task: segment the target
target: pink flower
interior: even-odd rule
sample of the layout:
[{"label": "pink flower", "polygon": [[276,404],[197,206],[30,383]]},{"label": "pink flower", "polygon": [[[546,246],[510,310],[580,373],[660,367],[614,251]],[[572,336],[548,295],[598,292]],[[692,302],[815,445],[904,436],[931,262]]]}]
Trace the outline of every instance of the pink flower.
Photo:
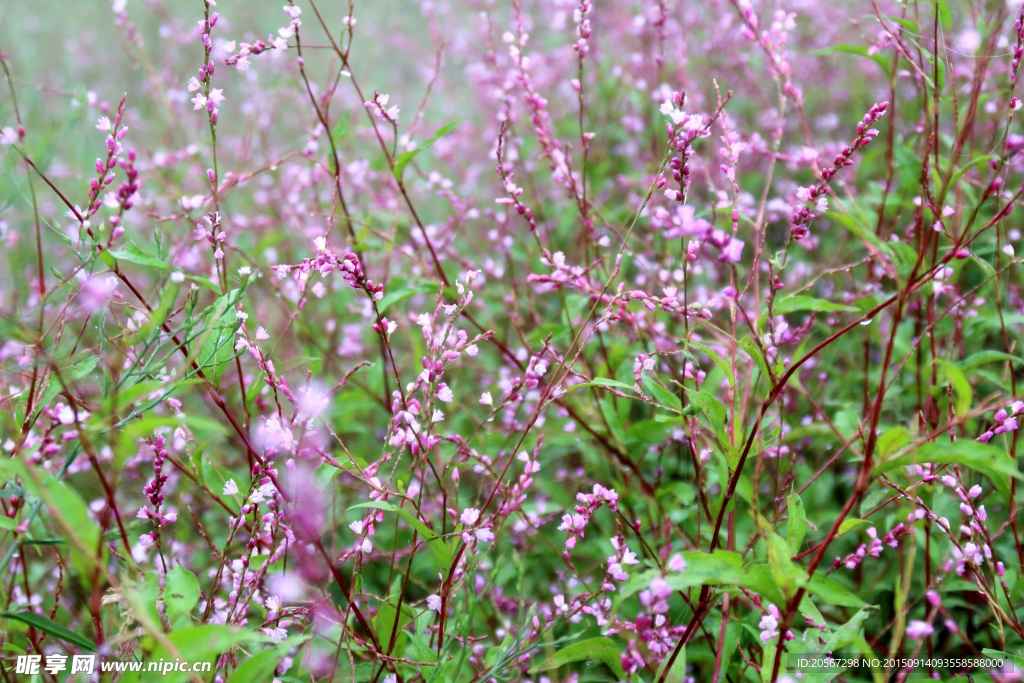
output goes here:
[{"label": "pink flower", "polygon": [[441,608],[442,604],[442,600],[439,595],[434,594],[427,597],[427,606],[430,611],[437,611]]},{"label": "pink flower", "polygon": [[197,78],[193,76],[189,81],[187,87],[188,92],[196,92],[201,88],[201,84]]},{"label": "pink flower", "polygon": [[934,629],[932,625],[926,622],[918,620],[912,620],[906,629],[906,634],[909,639],[920,640],[933,634],[934,633]]},{"label": "pink flower", "polygon": [[111,131],[111,124],[109,118],[105,116],[100,118],[99,117],[98,122],[95,126],[97,130],[102,131]]},{"label": "pink flower", "polygon": [[12,127],[3,127],[0,131],[0,145],[6,146],[17,143],[19,138],[17,132]]},{"label": "pink flower", "polygon": [[731,263],[739,263],[742,257],[742,251],[745,244],[743,240],[732,238],[729,242],[722,247],[722,252],[719,257],[719,260]]},{"label": "pink flower", "polygon": [[202,93],[198,93],[198,94],[190,100],[195,105],[193,110],[200,110],[206,107],[207,101],[206,97]]},{"label": "pink flower", "polygon": [[479,510],[474,508],[465,508],[461,514],[460,521],[467,526],[471,526],[475,524],[479,518],[480,514]]}]

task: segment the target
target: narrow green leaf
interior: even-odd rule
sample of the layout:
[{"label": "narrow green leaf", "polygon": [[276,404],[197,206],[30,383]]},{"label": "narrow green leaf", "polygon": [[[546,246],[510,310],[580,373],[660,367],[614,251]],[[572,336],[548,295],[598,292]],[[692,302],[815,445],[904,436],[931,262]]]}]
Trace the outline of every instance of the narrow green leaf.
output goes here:
[{"label": "narrow green leaf", "polygon": [[455,128],[459,123],[465,119],[465,117],[446,125],[437,130],[434,136],[427,140],[419,147],[415,149],[401,154],[395,159],[394,170],[394,175],[399,182],[402,182],[405,167],[411,162],[414,157],[424,150],[429,148],[439,139]]},{"label": "narrow green leaf", "polygon": [[853,312],[859,310],[850,306],[836,303],[821,299],[799,295],[788,297],[777,302],[774,310],[776,314],[785,313],[789,313],[798,311]]},{"label": "narrow green leaf", "polygon": [[92,641],[85,637],[75,633],[43,617],[31,612],[0,612],[0,617],[17,620],[61,640],[91,652],[97,650],[98,646]]},{"label": "narrow green leaf", "polygon": [[837,53],[846,53],[859,55],[872,60],[880,67],[887,76],[891,74],[889,65],[880,55],[874,54],[870,54],[867,47],[863,46],[847,44],[840,44],[817,50],[811,50],[809,54],[822,56]]},{"label": "narrow green leaf", "polygon": [[965,416],[969,413],[972,402],[972,390],[971,385],[967,377],[959,367],[950,361],[945,359],[937,358],[932,362],[939,367],[946,378],[954,387],[957,397],[955,408],[956,416],[961,417]]},{"label": "narrow green leaf", "polygon": [[789,496],[788,507],[788,511],[789,517],[787,527],[787,539],[792,556],[798,554],[807,529],[806,514],[804,505],[799,495],[794,492]]}]

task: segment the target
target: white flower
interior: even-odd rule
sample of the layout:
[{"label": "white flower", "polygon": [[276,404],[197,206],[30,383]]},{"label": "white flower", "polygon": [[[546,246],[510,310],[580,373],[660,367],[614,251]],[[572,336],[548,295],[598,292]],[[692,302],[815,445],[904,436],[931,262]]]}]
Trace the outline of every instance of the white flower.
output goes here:
[{"label": "white flower", "polygon": [[493,405],[492,395],[488,392],[483,392],[479,400],[480,404],[489,406]]},{"label": "white flower", "polygon": [[933,634],[934,630],[933,626],[926,622],[918,620],[913,620],[906,628],[905,632],[907,637],[915,640],[919,640]]},{"label": "white flower", "polygon": [[229,479],[225,484],[223,488],[223,495],[231,496],[236,495],[239,491],[236,483],[233,479]]},{"label": "white flower", "polygon": [[18,135],[14,128],[8,127],[3,127],[0,131],[0,145],[6,146],[14,144],[18,142]]}]

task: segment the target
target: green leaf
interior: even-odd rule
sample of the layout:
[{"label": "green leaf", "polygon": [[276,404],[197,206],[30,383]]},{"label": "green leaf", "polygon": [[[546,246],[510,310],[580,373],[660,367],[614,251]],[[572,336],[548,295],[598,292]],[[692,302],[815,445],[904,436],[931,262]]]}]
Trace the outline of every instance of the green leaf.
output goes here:
[{"label": "green leaf", "polygon": [[972,389],[969,381],[964,373],[957,365],[946,359],[936,358],[933,363],[942,369],[943,373],[947,379],[953,386],[956,392],[957,398],[955,409],[957,417],[966,416],[970,410],[972,402]]},{"label": "green leaf", "polygon": [[576,643],[560,650],[543,663],[530,669],[528,673],[532,675],[539,672],[555,669],[572,662],[592,660],[601,660],[616,674],[618,681],[626,678],[621,662],[621,654],[619,649],[611,639],[606,637],[598,637]]},{"label": "green leaf", "polygon": [[[67,535],[73,534],[84,548],[94,549],[101,548],[100,553],[101,560],[109,552],[101,543],[101,533],[99,527],[89,514],[88,506],[79,493],[44,470],[38,468],[33,470],[42,485],[42,491],[29,475],[20,461],[14,460],[0,460],[0,474],[5,478],[19,476],[28,492],[42,499],[44,490],[48,500],[48,508],[59,514],[70,530],[60,527],[63,533]],[[96,567],[92,555],[87,555],[75,544],[72,554],[72,562],[83,581],[89,583]]]},{"label": "green leaf", "polygon": [[778,534],[774,532],[770,523],[763,517],[757,514],[757,523],[760,530],[766,540],[769,565],[773,579],[789,598],[796,594],[798,588],[806,583],[807,579],[805,572],[792,561],[788,543]]},{"label": "green leaf", "polygon": [[437,291],[437,286],[427,283],[423,283],[407,284],[400,279],[396,279],[385,288],[385,295],[377,305],[378,311],[383,315],[393,304],[418,294],[426,294]]},{"label": "green leaf", "polygon": [[277,648],[272,648],[259,653],[241,663],[229,679],[229,683],[263,683],[272,675],[275,669],[280,663],[284,653],[279,652]]},{"label": "green leaf", "polygon": [[866,604],[860,599],[833,579],[823,574],[815,573],[811,578],[807,586],[807,591],[820,598],[828,604],[832,605],[855,608],[862,608]]},{"label": "green leaf", "polygon": [[652,378],[645,375],[642,380],[643,388],[652,394],[659,404],[670,410],[678,411],[681,407],[679,396],[662,386]]},{"label": "green leaf", "polygon": [[339,119],[339,120],[332,132],[332,139],[336,144],[341,140],[347,136],[349,128],[349,121],[352,109],[348,109]]},{"label": "green leaf", "polygon": [[879,454],[884,458],[894,453],[907,444],[911,438],[910,432],[905,427],[892,427],[884,432],[878,439],[876,448]]},{"label": "green leaf", "polygon": [[197,363],[208,375],[212,375],[215,384],[223,372],[227,362],[235,357],[235,333],[241,322],[237,315],[236,305],[241,298],[241,290],[235,289],[217,299],[211,307],[203,330],[198,341]]},{"label": "green leaf", "polygon": [[573,390],[593,386],[598,386],[618,388],[633,392],[634,388],[633,386],[613,379],[598,377],[590,381],[569,387],[569,390]]},{"label": "green leaf", "polygon": [[798,554],[807,529],[806,514],[804,505],[799,495],[794,492],[789,496],[788,507],[789,517],[787,527],[787,539],[792,556]]},{"label": "green leaf", "polygon": [[940,26],[944,32],[948,32],[952,30],[953,22],[953,12],[947,0],[937,0],[936,4],[938,9],[939,19]]},{"label": "green leaf", "polygon": [[440,538],[422,521],[413,514],[403,508],[396,507],[388,503],[380,501],[371,501],[366,503],[359,504],[348,508],[348,510],[367,508],[379,509],[397,513],[407,520],[419,533],[427,543],[428,547],[431,551],[440,571],[446,573],[450,570],[453,560],[451,550],[444,540]]},{"label": "green leaf", "polygon": [[[664,679],[667,683],[685,683],[686,679],[686,646],[680,648],[671,669],[668,672]],[[657,673],[653,680],[656,681],[661,681],[669,661],[667,656],[659,668]]]},{"label": "green leaf", "polygon": [[419,147],[411,151],[404,152],[395,159],[394,170],[394,174],[397,180],[401,183],[403,178],[405,168],[412,160],[417,155],[424,150],[429,148],[439,139],[455,128],[465,117],[439,128],[434,136],[427,140]]},{"label": "green leaf", "polygon": [[187,617],[198,602],[200,595],[200,588],[198,580],[192,572],[177,564],[168,572],[166,578],[166,589],[164,595],[164,599],[168,615],[172,623],[176,625],[182,621],[187,624]]},{"label": "green leaf", "polygon": [[[391,645],[391,637],[394,632],[396,645],[403,630],[414,620],[415,615],[408,605],[403,604],[401,608],[401,616],[399,616],[399,610],[392,604],[385,602],[380,605],[376,617],[374,618],[377,640],[384,652],[392,652],[397,651]],[[395,625],[398,621],[397,630]]]},{"label": "green leaf", "polygon": [[698,408],[708,421],[711,428],[715,431],[716,435],[721,436],[724,432],[725,423],[727,418],[727,411],[725,407],[718,398],[706,390],[702,390],[698,391],[687,391],[687,396],[691,404]]},{"label": "green leaf", "polygon": [[971,371],[984,364],[999,361],[1015,363],[1017,364],[1024,363],[1024,358],[1014,356],[1008,353],[991,350],[989,351],[983,351],[973,354],[964,360],[957,363],[957,366],[966,373]]},{"label": "green leaf", "polygon": [[845,646],[853,642],[857,635],[860,631],[864,621],[868,618],[873,607],[867,606],[862,608],[845,624],[834,630],[833,634],[828,638],[821,651],[824,652],[833,652],[836,648]]},{"label": "green leaf", "polygon": [[[226,652],[233,646],[245,643],[251,644],[269,642],[271,638],[261,633],[225,625],[204,625],[168,634],[165,638],[177,652],[176,656],[159,644],[147,658],[150,662],[159,659],[174,661],[175,656],[186,657],[193,663],[204,662],[213,662],[218,655]],[[184,683],[190,680],[191,672],[173,671],[160,678],[162,683]],[[135,683],[152,680],[145,672],[136,672],[128,671],[121,678],[119,683]]]},{"label": "green leaf", "polygon": [[949,186],[953,188],[963,175],[972,168],[992,160],[997,160],[999,157],[995,155],[984,155],[974,159],[969,163],[957,171],[952,177]]},{"label": "green leaf", "polygon": [[880,55],[874,54],[870,54],[867,47],[863,46],[848,44],[840,44],[817,50],[810,51],[810,54],[819,56],[837,53],[846,53],[859,55],[870,59],[876,63],[883,71],[887,76],[890,75],[890,65]]},{"label": "green leaf", "polygon": [[85,637],[75,633],[41,616],[27,611],[23,612],[0,612],[0,617],[16,620],[33,627],[63,641],[91,652],[98,650],[97,644]]},{"label": "green leaf", "polygon": [[41,400],[36,404],[40,410],[49,405],[58,394],[66,388],[65,383],[69,384],[83,378],[94,371],[99,361],[99,356],[87,356],[69,368],[62,369],[58,376],[55,372]]},{"label": "green leaf", "polygon": [[852,518],[843,521],[840,525],[837,531],[836,538],[863,524],[867,523],[867,520]]},{"label": "green leaf", "polygon": [[106,253],[119,260],[127,261],[148,267],[164,270],[169,270],[168,264],[148,254],[138,247],[132,242],[128,242],[126,246],[119,250],[112,250]]},{"label": "green leaf", "polygon": [[932,463],[941,464],[959,464],[970,468],[988,477],[1003,494],[1009,490],[1009,477],[1024,481],[1024,476],[1018,470],[1013,460],[1000,449],[990,444],[985,444],[971,440],[961,440],[955,443],[935,442],[921,445],[908,453],[882,462],[876,469],[876,474],[882,473],[916,464]]},{"label": "green leaf", "polygon": [[734,374],[729,362],[719,354],[714,351],[704,344],[698,342],[687,340],[685,343],[688,348],[695,348],[709,356],[716,365],[722,370],[731,386],[734,384],[735,379]]},{"label": "green leaf", "polygon": [[776,302],[774,310],[775,314],[780,314],[789,313],[797,311],[856,312],[858,309],[847,305],[839,304],[825,300],[799,295],[794,295]]},{"label": "green leaf", "polygon": [[[694,586],[709,585],[740,586],[758,594],[777,604],[785,603],[785,596],[774,580],[766,565],[762,564],[752,564],[744,566],[742,555],[729,551],[717,550],[713,553],[691,552],[681,553],[688,566],[681,572],[671,572],[664,577],[667,585],[673,590],[685,590]],[[628,597],[646,588],[652,579],[662,574],[659,570],[655,569],[633,575],[619,587],[614,599],[616,606]]]}]

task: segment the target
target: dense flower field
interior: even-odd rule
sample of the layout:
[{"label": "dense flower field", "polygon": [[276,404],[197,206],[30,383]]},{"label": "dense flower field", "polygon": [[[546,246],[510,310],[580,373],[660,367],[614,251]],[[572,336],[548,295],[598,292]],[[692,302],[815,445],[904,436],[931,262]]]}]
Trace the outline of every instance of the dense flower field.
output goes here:
[{"label": "dense flower field", "polygon": [[[56,1],[0,5],[0,264],[0,542],[3,681],[148,680],[147,674],[99,666],[159,660],[213,663],[206,673],[175,669],[160,681],[429,683],[506,681],[757,682],[1024,680],[1024,560],[1017,455],[1024,292],[1020,259],[1024,161],[1017,76],[1024,51],[1024,8],[1002,0],[293,0]],[[93,672],[66,663],[97,654]]]}]

